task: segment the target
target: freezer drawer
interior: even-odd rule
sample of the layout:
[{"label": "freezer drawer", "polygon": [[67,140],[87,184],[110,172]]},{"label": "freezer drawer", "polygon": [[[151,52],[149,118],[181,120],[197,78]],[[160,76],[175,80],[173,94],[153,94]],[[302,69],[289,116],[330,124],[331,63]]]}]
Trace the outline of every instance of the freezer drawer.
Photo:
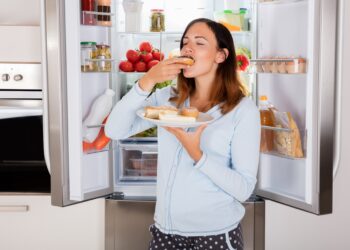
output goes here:
[{"label": "freezer drawer", "polygon": [[[150,225],[153,224],[153,217],[155,205],[155,201],[144,201],[116,200],[111,198],[106,200],[105,213],[105,242],[106,250],[143,250],[148,249],[148,244],[151,238],[150,234],[148,230]],[[244,203],[246,210],[246,214],[242,221],[243,234],[245,247],[244,250],[263,250],[265,245],[264,239],[265,235],[264,229],[265,227],[265,201],[252,198]]]},{"label": "freezer drawer", "polygon": [[155,181],[157,173],[157,143],[149,143],[145,142],[141,143],[127,142],[119,142],[119,161],[118,182],[146,181]]}]

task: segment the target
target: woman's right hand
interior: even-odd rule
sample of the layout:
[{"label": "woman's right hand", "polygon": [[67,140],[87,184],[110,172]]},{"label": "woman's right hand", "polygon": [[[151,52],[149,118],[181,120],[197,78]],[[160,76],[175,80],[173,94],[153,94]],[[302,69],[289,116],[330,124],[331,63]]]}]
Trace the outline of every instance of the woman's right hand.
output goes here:
[{"label": "woman's right hand", "polygon": [[139,86],[145,91],[151,91],[156,83],[162,82],[175,79],[182,69],[189,67],[190,66],[178,63],[184,60],[183,58],[170,58],[172,59],[168,59],[161,61],[150,69],[139,81]]}]

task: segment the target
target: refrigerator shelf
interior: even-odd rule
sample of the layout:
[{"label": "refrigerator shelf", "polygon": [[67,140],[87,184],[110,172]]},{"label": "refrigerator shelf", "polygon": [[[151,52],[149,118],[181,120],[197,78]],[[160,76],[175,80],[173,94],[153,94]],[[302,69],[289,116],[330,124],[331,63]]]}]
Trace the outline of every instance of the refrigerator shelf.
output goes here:
[{"label": "refrigerator shelf", "polygon": [[267,152],[259,152],[262,154],[269,155],[282,158],[293,160],[305,160],[305,157],[294,157],[278,153],[279,152],[274,151],[271,151]]},{"label": "refrigerator shelf", "polygon": [[95,150],[97,149],[91,150],[89,150],[82,152],[87,155],[88,154],[94,154],[104,152],[109,151],[109,144],[106,144],[108,145],[104,148],[100,150]]},{"label": "refrigerator shelf", "polygon": [[259,0],[258,3],[261,4],[265,5],[276,4],[289,4],[297,2],[304,2],[307,0]]},{"label": "refrigerator shelf", "polygon": [[292,130],[287,128],[278,127],[274,127],[262,125],[261,128],[264,129],[272,130],[276,131],[291,132],[292,132]]},{"label": "refrigerator shelf", "polygon": [[[81,23],[82,25],[91,26],[110,27],[112,26],[111,16],[114,16],[114,13],[103,12],[91,11],[82,11],[81,14]],[[107,19],[105,20],[98,20],[98,16],[103,16],[103,19]]]},{"label": "refrigerator shelf", "polygon": [[251,64],[249,71],[251,73],[262,73],[285,74],[305,74],[306,72],[306,59],[302,58],[261,58],[257,59],[252,59],[250,60]]},{"label": "refrigerator shelf", "polygon": [[104,124],[97,124],[95,125],[88,125],[85,127],[89,129],[92,128],[98,128],[103,127],[106,125]]}]

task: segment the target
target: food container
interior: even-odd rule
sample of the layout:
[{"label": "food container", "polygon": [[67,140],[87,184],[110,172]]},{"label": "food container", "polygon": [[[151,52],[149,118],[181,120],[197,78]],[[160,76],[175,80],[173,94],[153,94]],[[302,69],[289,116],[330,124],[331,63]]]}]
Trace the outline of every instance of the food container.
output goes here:
[{"label": "food container", "polygon": [[87,41],[83,41],[82,43],[81,41],[81,71],[86,72],[90,72],[97,71],[97,64],[95,61],[91,61],[91,59],[96,59],[97,55],[97,53],[96,42]]},{"label": "food container", "polygon": [[286,72],[290,74],[305,73],[306,71],[306,60],[303,58],[295,58],[294,60],[286,63]]},{"label": "food container", "polygon": [[156,32],[165,31],[165,17],[163,9],[153,9],[151,10],[150,23],[150,31],[152,32]]},{"label": "food container", "polygon": [[97,24],[103,26],[111,26],[111,15],[110,17],[111,11],[111,0],[98,0],[97,3],[97,11],[104,15],[97,15]]},{"label": "food container", "polygon": [[231,31],[240,31],[242,30],[241,15],[240,13],[235,13],[231,10],[227,9],[228,10],[220,11],[216,11],[214,14],[214,20],[222,24],[228,29]]},{"label": "food container", "polygon": [[96,46],[97,48],[97,59],[99,59],[98,64],[98,71],[106,72],[110,72],[112,68],[111,61],[108,59],[111,59],[110,45],[100,44]]},{"label": "food container", "polygon": [[83,0],[81,1],[82,15],[82,24],[87,25],[94,25],[96,24],[96,20],[95,15],[91,13],[87,13],[95,10],[95,1],[93,0]]}]

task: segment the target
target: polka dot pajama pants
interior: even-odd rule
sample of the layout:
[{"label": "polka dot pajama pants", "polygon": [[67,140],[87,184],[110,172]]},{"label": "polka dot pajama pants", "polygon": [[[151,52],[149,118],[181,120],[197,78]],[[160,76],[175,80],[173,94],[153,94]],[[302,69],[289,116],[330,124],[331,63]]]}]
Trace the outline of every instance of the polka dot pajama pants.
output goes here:
[{"label": "polka dot pajama pants", "polygon": [[237,228],[225,234],[214,235],[210,236],[187,237],[173,234],[164,234],[154,225],[150,226],[150,231],[152,235],[152,240],[150,241],[149,250],[243,250],[243,241],[241,225],[239,224]]}]

